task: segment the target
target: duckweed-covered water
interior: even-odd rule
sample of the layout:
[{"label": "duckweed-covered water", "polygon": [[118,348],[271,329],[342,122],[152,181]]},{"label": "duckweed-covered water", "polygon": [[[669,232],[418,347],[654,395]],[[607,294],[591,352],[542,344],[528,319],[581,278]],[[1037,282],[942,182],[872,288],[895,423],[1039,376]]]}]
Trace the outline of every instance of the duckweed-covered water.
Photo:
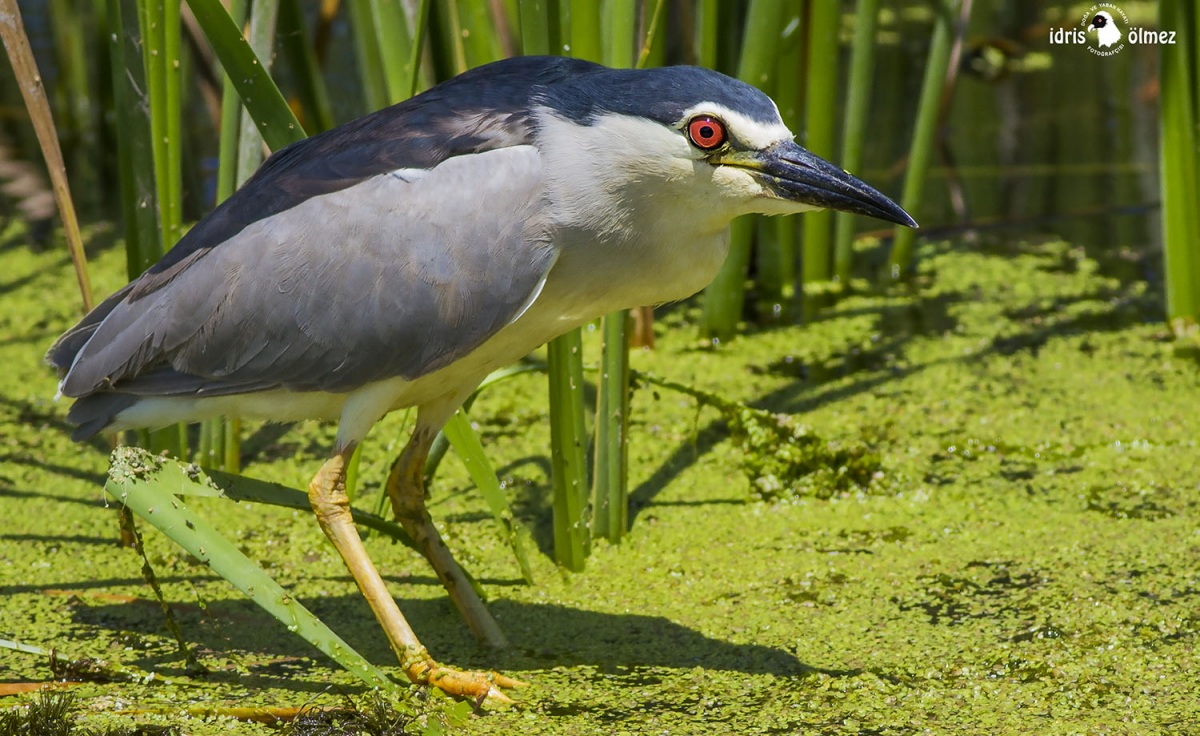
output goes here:
[{"label": "duckweed-covered water", "polygon": [[[805,327],[770,329],[714,348],[695,339],[692,304],[661,313],[659,349],[634,355],[634,368],[787,417],[776,427],[740,427],[687,396],[646,385],[635,394],[631,444],[632,532],[620,547],[599,546],[583,574],[560,574],[549,559],[548,433],[543,378],[530,374],[499,385],[480,398],[472,414],[523,520],[542,549],[533,559],[537,585],[525,585],[503,539],[460,464],[450,455],[432,488],[431,506],[454,553],[481,579],[513,648],[499,653],[477,649],[423,560],[405,548],[371,536],[367,544],[417,632],[437,658],[462,666],[495,668],[529,682],[514,708],[491,708],[454,729],[463,734],[634,734],[1187,733],[1200,731],[1197,631],[1200,626],[1200,463],[1196,434],[1200,373],[1194,359],[1177,353],[1159,321],[1159,297],[1140,283],[1121,283],[1068,243],[1024,243],[995,247],[947,243],[927,248],[913,291],[848,298]],[[30,254],[11,230],[0,250],[0,637],[155,673],[151,682],[89,682],[73,686],[88,725],[174,724],[187,734],[274,733],[266,726],[179,709],[340,704],[362,692],[356,682],[147,526],[147,553],[189,645],[208,673],[188,672],[132,551],[118,547],[117,511],[101,494],[108,447],[70,443],[42,352],[79,315],[64,251]],[[197,499],[189,501],[359,651],[401,677],[379,628],[311,516],[302,512]],[[331,427],[259,430],[246,441],[248,474],[301,486],[318,467],[333,435]],[[372,506],[390,459],[402,444],[399,413],[374,430],[362,464],[364,505]],[[0,649],[0,684],[51,680],[47,658]],[[112,250],[95,254],[97,291],[121,285],[122,255]],[[843,458],[844,466],[809,473],[803,463],[812,456]],[[27,702],[21,694],[0,699],[0,708]]]}]

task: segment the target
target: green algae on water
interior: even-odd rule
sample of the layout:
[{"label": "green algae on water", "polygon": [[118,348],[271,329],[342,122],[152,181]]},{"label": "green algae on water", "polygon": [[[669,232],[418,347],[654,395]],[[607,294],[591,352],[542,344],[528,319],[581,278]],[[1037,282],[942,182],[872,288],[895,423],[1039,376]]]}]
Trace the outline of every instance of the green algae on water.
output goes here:
[{"label": "green algae on water", "polygon": [[[808,325],[761,330],[715,348],[697,348],[691,304],[663,313],[658,351],[633,353],[633,367],[764,413],[789,417],[781,427],[757,426],[764,456],[806,426],[819,454],[850,446],[877,457],[883,477],[863,490],[760,498],[751,481],[773,470],[766,459],[751,475],[729,420],[672,391],[635,391],[630,415],[631,529],[620,545],[599,544],[582,574],[561,575],[551,560],[544,380],[526,374],[486,390],[470,411],[521,521],[533,529],[535,586],[525,585],[507,544],[459,463],[443,463],[430,489],[431,510],[452,549],[476,572],[513,647],[499,652],[478,649],[419,554],[375,534],[366,543],[415,631],[439,661],[499,671],[532,683],[517,694],[522,705],[471,716],[450,732],[468,734],[976,734],[1189,733],[1200,723],[1200,616],[1200,450],[1195,432],[1200,386],[1197,363],[1175,353],[1152,286],[1114,278],[1071,244],[1022,242],[933,244],[923,250],[913,290],[849,295]],[[0,610],[3,637],[156,673],[173,684],[87,682],[74,686],[81,724],[98,728],[132,722],[117,711],[163,709],[137,721],[200,736],[279,733],[270,727],[216,716],[179,715],[179,707],[345,707],[348,694],[361,711],[367,694],[359,684],[157,533],[145,533],[146,550],[183,633],[210,674],[189,675],[131,552],[118,546],[115,508],[102,495],[108,447],[71,444],[41,351],[77,315],[69,266],[59,252],[33,253],[11,245],[0,252],[5,291],[0,318]],[[306,511],[196,498],[190,505],[378,667],[402,678],[386,642],[336,554]],[[309,423],[288,430],[253,427],[246,473],[287,486],[305,482],[323,461],[334,430]],[[389,416],[372,432],[361,459],[362,494],[381,493],[389,462],[403,442],[401,417]],[[49,681],[44,659],[0,652],[0,680]],[[94,274],[102,291],[122,285],[120,252],[96,253]],[[0,698],[0,712],[23,708],[32,696]],[[597,335],[585,332],[585,355],[596,355]]]}]

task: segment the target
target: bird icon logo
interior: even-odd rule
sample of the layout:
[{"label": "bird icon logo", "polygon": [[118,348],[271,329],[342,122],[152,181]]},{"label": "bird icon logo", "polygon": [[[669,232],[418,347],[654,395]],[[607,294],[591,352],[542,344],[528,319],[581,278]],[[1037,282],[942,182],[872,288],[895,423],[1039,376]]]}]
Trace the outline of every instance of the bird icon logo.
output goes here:
[{"label": "bird icon logo", "polygon": [[[1048,40],[1051,45],[1073,45],[1087,48],[1092,54],[1102,57],[1116,56],[1128,45],[1172,45],[1176,43],[1177,31],[1167,28],[1145,27],[1133,25],[1124,11],[1116,4],[1109,2],[1100,2],[1093,5],[1078,17],[1078,25],[1073,28],[1050,26]],[[1095,46],[1089,39],[1090,34],[1095,34]]]},{"label": "bird icon logo", "polygon": [[1099,48],[1111,47],[1122,39],[1122,34],[1109,12],[1100,10],[1092,18],[1088,28],[1089,33],[1096,32]]}]

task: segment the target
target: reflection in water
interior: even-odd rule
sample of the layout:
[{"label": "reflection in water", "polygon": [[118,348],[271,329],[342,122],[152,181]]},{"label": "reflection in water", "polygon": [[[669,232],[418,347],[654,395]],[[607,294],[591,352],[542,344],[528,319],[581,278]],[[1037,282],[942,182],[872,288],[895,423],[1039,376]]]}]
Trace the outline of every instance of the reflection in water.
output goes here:
[{"label": "reflection in water", "polygon": [[[1158,48],[1132,44],[1113,57],[1099,57],[1080,46],[1049,44],[1049,28],[1073,24],[1069,3],[975,3],[953,91],[944,111],[940,165],[934,166],[917,219],[936,233],[948,225],[959,225],[967,235],[977,225],[1004,230],[1007,237],[1055,236],[1083,246],[1092,258],[1120,247],[1155,253],[1161,248],[1158,224],[1157,111]],[[904,9],[881,28],[870,136],[864,152],[864,176],[888,191],[899,190],[933,19],[917,10],[921,3],[903,3]],[[1146,28],[1155,25],[1152,17],[1137,21]]]}]

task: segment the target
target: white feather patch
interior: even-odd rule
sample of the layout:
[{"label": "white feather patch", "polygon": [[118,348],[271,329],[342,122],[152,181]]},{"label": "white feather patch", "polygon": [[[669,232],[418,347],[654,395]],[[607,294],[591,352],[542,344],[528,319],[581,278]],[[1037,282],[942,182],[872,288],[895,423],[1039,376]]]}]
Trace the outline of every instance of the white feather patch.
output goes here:
[{"label": "white feather patch", "polygon": [[757,149],[765,149],[778,142],[793,139],[795,135],[779,120],[767,123],[758,121],[718,103],[702,102],[685,111],[679,123],[680,127],[696,115],[712,115],[724,121],[730,134],[750,147]]}]

